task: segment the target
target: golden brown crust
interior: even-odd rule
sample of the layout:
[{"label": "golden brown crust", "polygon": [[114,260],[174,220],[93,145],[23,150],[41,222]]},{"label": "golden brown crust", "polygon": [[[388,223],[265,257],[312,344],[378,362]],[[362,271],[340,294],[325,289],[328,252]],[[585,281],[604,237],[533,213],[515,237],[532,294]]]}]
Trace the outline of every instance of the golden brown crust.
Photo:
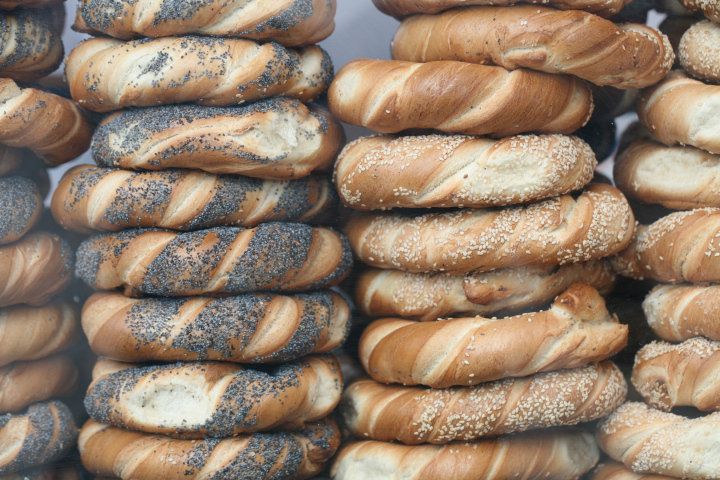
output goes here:
[{"label": "golden brown crust", "polygon": [[617,462],[608,462],[598,466],[590,478],[590,480],[671,480],[673,477],[649,474],[639,474],[630,470],[621,463]]},{"label": "golden brown crust", "polygon": [[532,5],[519,5],[511,7],[481,6],[453,10],[435,15],[416,15],[403,21],[396,33],[393,42],[393,57],[398,60],[421,62],[452,60],[499,65],[508,69],[529,68],[555,74],[571,74],[600,85],[609,85],[619,88],[642,88],[659,82],[672,67],[675,56],[667,37],[655,29],[641,24],[623,24],[619,26],[595,15],[578,10],[560,11],[548,7]]},{"label": "golden brown crust", "polygon": [[483,273],[477,272],[464,275],[454,275],[438,273],[415,273],[384,269],[371,269],[360,273],[355,289],[356,305],[368,316],[395,316],[424,321],[432,321],[440,318],[472,316],[486,316],[499,313],[518,313],[550,302],[575,282],[585,283],[595,288],[603,295],[608,294],[614,286],[616,276],[608,261],[592,260],[588,262],[574,263],[561,266],[538,266],[501,269]]},{"label": "golden brown crust", "polygon": [[0,50],[0,77],[26,82],[36,80],[49,74],[57,68],[62,61],[63,53],[63,46],[59,34],[51,27],[50,11],[21,9],[11,13],[0,10],[0,39],[2,43]]},{"label": "golden brown crust", "polygon": [[348,386],[344,393],[340,411],[348,428],[358,438],[386,441],[398,440],[406,444],[416,445],[422,443],[442,444],[541,428],[573,425],[594,420],[606,415],[626,401],[627,385],[621,371],[610,360],[577,368],[537,374],[524,378],[509,378],[472,387],[459,387],[440,389],[381,384],[369,379],[360,380]]},{"label": "golden brown crust", "polygon": [[499,319],[487,319],[480,317],[451,319],[437,322],[416,322],[399,319],[383,319],[373,322],[366,328],[360,341],[359,356],[365,370],[374,380],[385,383],[393,382],[408,385],[424,385],[436,388],[473,385],[505,378],[531,375],[538,372],[577,367],[602,360],[620,351],[627,344],[628,326],[619,324],[617,317],[609,315],[602,298],[593,288],[582,284],[575,284],[557,298],[549,310]]},{"label": "golden brown crust", "polygon": [[437,13],[454,7],[480,5],[510,6],[519,3],[543,3],[561,10],[582,10],[591,12],[602,17],[609,17],[618,13],[630,0],[545,0],[541,2],[537,0],[527,0],[518,2],[518,0],[372,0],[376,7],[384,13],[400,19],[418,13]]},{"label": "golden brown crust", "polygon": [[66,242],[56,235],[43,232],[27,234],[18,242],[0,247],[0,306],[6,306],[24,303],[34,306],[44,305],[56,294],[65,289],[72,279],[73,267],[73,254]]},{"label": "golden brown crust", "polygon": [[29,179],[22,177],[0,178],[0,246],[17,241],[39,221],[43,206],[42,198],[36,185]]},{"label": "golden brown crust", "polygon": [[241,3],[207,0],[193,3],[191,8],[184,5],[166,1],[147,0],[137,1],[102,0],[82,0],[78,9],[73,30],[94,34],[103,33],[114,37],[128,39],[141,36],[152,37],[162,37],[192,33],[212,36],[239,37],[268,41],[274,41],[286,46],[303,46],[317,43],[325,39],[333,32],[335,25],[334,18],[337,6],[336,0],[252,0]]},{"label": "golden brown crust", "polygon": [[354,216],[347,224],[346,233],[353,250],[362,261],[375,267],[400,269],[415,272],[440,271],[450,273],[463,273],[533,265],[552,265],[581,262],[612,255],[625,247],[632,238],[635,222],[630,206],[620,191],[609,185],[595,183],[590,185],[576,198],[566,195],[527,206],[497,209],[465,209],[448,213],[433,213],[415,217],[408,217],[396,214],[366,214]]},{"label": "golden brown crust", "polygon": [[332,113],[341,120],[354,125],[361,125],[381,133],[395,133],[408,129],[436,129],[444,132],[502,137],[529,132],[570,134],[587,123],[593,109],[592,96],[586,84],[575,77],[554,75],[523,69],[510,72],[500,67],[448,61],[424,63],[359,59],[346,64],[338,73],[328,92],[328,100]]},{"label": "golden brown crust", "polygon": [[680,41],[679,48],[680,63],[687,72],[696,77],[712,82],[720,82],[720,25],[711,21],[703,21],[691,26],[683,35]]},{"label": "golden brown crust", "polygon": [[313,228],[308,225],[295,223],[264,223],[255,228],[223,227],[181,233],[156,229],[134,229],[93,237],[83,242],[78,250],[77,273],[88,285],[99,290],[109,290],[123,287],[127,296],[142,294],[167,296],[210,294],[225,295],[267,290],[287,292],[328,288],[341,282],[349,272],[352,264],[352,254],[344,236],[326,228]]},{"label": "golden brown crust", "polygon": [[295,51],[273,43],[259,44],[251,40],[211,37],[186,36],[136,40],[127,42],[106,38],[96,38],[85,41],[71,52],[66,61],[66,73],[72,98],[84,107],[94,111],[105,112],[132,106],[154,106],[165,104],[192,102],[210,106],[227,106],[268,97],[283,95],[306,101],[314,100],[326,90],[332,78],[332,65],[327,53],[318,46],[305,47]]},{"label": "golden brown crust", "polygon": [[708,18],[716,22],[720,22],[720,5],[717,0],[678,0],[682,5],[689,10],[694,11],[701,11]]},{"label": "golden brown crust", "polygon": [[643,309],[647,320],[654,333],[664,340],[679,342],[698,336],[703,336],[715,340],[720,340],[720,324],[717,320],[720,316],[720,286],[678,285],[658,285],[647,295],[643,303]]},{"label": "golden brown crust", "polygon": [[281,474],[288,480],[308,479],[322,471],[325,463],[336,451],[340,443],[340,433],[333,420],[323,420],[302,431],[253,434],[226,438],[218,441],[200,440],[178,440],[163,436],[140,433],[103,425],[90,419],[82,428],[78,444],[83,464],[92,474],[130,480],[155,480],[159,478],[182,478],[186,480],[250,478],[261,480],[275,478]]},{"label": "golden brown crust", "polygon": [[59,354],[32,361],[13,363],[0,368],[0,414],[9,413],[17,413],[34,403],[54,398],[63,397],[74,392],[78,384],[78,371],[70,355]]},{"label": "golden brown crust", "polygon": [[358,210],[437,207],[484,207],[535,202],[581,189],[592,180],[597,162],[588,144],[578,138],[558,135],[529,135],[509,137],[498,140],[462,136],[426,135],[422,136],[375,136],[361,138],[346,146],[338,158],[335,168],[335,182],[342,201],[351,208]]},{"label": "golden brown crust", "polygon": [[252,227],[262,222],[279,221],[306,221],[327,209],[336,198],[327,177],[314,176],[293,180],[261,180],[237,176],[219,176],[195,170],[167,170],[140,173],[124,170],[99,168],[88,165],[82,165],[73,168],[64,175],[54,193],[52,203],[53,216],[63,228],[85,233],[96,231],[115,231],[136,227],[155,227],[179,230],[192,230],[224,225]]}]

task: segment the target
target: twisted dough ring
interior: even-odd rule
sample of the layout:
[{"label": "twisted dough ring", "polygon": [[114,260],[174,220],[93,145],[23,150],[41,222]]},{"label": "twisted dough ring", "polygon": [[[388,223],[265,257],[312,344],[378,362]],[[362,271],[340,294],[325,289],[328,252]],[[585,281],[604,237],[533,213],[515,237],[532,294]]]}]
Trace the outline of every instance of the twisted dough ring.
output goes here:
[{"label": "twisted dough ring", "polygon": [[127,362],[213,360],[245,363],[278,362],[298,359],[310,354],[329,352],[344,341],[349,329],[349,306],[339,295],[327,290],[286,296],[271,294],[252,294],[214,299],[205,297],[130,299],[118,293],[99,293],[92,296],[85,303],[82,316],[83,327],[94,352],[103,357]]},{"label": "twisted dough ring", "polygon": [[85,33],[102,33],[115,37],[128,39],[139,36],[154,37],[163,37],[193,33],[212,36],[238,37],[277,42],[286,46],[297,46],[310,45],[322,41],[333,32],[335,25],[336,0],[254,0],[230,3],[219,0],[205,0],[195,3],[190,7],[168,1],[143,0],[139,1],[119,0],[82,0],[78,9],[73,29]]},{"label": "twisted dough ring", "polygon": [[308,177],[295,180],[262,180],[237,176],[220,176],[193,170],[165,170],[154,172],[136,172],[80,165],[67,172],[55,191],[52,202],[53,216],[64,228],[84,233],[95,231],[115,231],[135,227],[156,227],[180,230],[192,230],[224,225],[252,227],[262,222],[275,221],[305,221],[328,209],[336,197],[328,179],[321,177]]},{"label": "twisted dough ring", "polygon": [[79,373],[70,355],[59,354],[40,359],[24,362],[17,362],[0,368],[0,413],[17,413],[33,403],[64,396],[71,394],[77,387]]},{"label": "twisted dough ring", "polygon": [[38,80],[54,71],[62,61],[63,53],[63,46],[60,36],[51,26],[50,13],[43,10],[31,10],[22,9],[11,13],[0,10],[0,77],[26,82]]},{"label": "twisted dough ring", "polygon": [[332,78],[333,68],[327,52],[316,46],[306,47],[295,51],[273,43],[259,44],[250,40],[213,37],[186,36],[136,40],[128,42],[107,38],[96,38],[85,41],[72,51],[66,61],[66,73],[72,98],[87,109],[104,112],[131,106],[155,106],[162,104],[191,102],[212,106],[226,106],[279,95],[294,97],[307,102],[319,97],[327,88]]},{"label": "twisted dough ring", "polygon": [[[509,6],[518,3],[537,3],[537,0],[489,0],[372,0],[376,7],[384,13],[400,19],[418,13],[432,14],[460,6],[484,5]],[[603,17],[610,17],[619,12],[625,4],[630,2],[627,0],[548,0],[541,3],[550,5],[561,10],[584,10]]]},{"label": "twisted dough ring", "polygon": [[416,322],[399,319],[381,319],[370,324],[365,330],[360,341],[359,356],[365,370],[375,381],[442,388],[458,385],[471,385],[511,377],[527,376],[539,372],[575,367],[602,360],[620,351],[627,343],[628,327],[618,323],[617,317],[609,315],[602,298],[593,288],[582,284],[575,284],[557,298],[549,310],[500,319],[486,319],[481,317],[452,319],[436,322]]},{"label": "twisted dough ring", "polygon": [[643,309],[649,325],[657,336],[665,340],[679,342],[698,336],[708,337],[713,340],[720,340],[720,324],[717,320],[720,316],[720,286],[714,285],[707,286],[691,285],[658,285],[647,295],[643,303]]},{"label": "twisted dough ring", "polygon": [[32,181],[22,177],[0,178],[0,245],[10,243],[19,239],[31,228],[36,224],[40,217],[42,206],[42,199],[37,187]]}]

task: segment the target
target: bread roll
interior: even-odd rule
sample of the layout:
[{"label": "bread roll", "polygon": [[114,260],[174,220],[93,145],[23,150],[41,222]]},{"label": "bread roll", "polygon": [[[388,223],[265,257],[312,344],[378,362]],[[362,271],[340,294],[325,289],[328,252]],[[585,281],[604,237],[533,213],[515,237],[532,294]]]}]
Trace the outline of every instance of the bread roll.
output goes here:
[{"label": "bread roll", "polygon": [[592,179],[597,161],[588,144],[577,138],[557,135],[536,136],[532,135],[510,137],[499,140],[461,136],[428,135],[424,136],[376,136],[360,138],[344,148],[335,167],[335,181],[342,200],[349,207],[358,210],[434,207],[484,207],[535,202],[583,188]]},{"label": "bread roll", "polygon": [[74,447],[77,434],[77,428],[70,412],[66,406],[58,401],[51,401],[44,403],[38,403],[30,406],[25,413],[16,415],[8,414],[0,416],[0,474],[18,471],[27,468],[52,462],[63,456]]},{"label": "bread roll", "polygon": [[[484,5],[494,5],[503,6],[516,4],[519,0],[396,0],[372,0],[376,7],[386,14],[401,18],[418,13],[436,13],[459,6]],[[626,0],[548,0],[541,2],[562,10],[585,10],[604,17],[609,17],[619,12],[625,4],[630,2]],[[537,0],[526,0],[521,3],[537,3]]]},{"label": "bread roll", "polygon": [[634,217],[627,201],[620,191],[609,185],[592,183],[576,198],[566,195],[527,206],[498,209],[464,209],[447,213],[432,213],[410,218],[399,214],[365,214],[352,217],[345,228],[353,250],[362,261],[374,267],[393,268],[415,272],[440,271],[450,273],[462,273],[494,270],[499,268],[574,263],[609,256],[621,250],[631,241],[634,229]]},{"label": "bread roll", "polygon": [[78,442],[83,465],[94,475],[115,477],[125,480],[150,480],[178,478],[189,480],[211,479],[216,480],[233,480],[245,477],[259,480],[306,479],[322,471],[325,463],[336,451],[340,442],[340,433],[333,420],[324,420],[297,432],[282,432],[246,435],[222,439],[192,440],[178,440],[159,435],[150,435],[107,426],[89,420],[82,428]]},{"label": "bread roll", "polygon": [[650,278],[665,283],[678,283],[687,282],[699,284],[714,283],[720,281],[720,208],[703,208],[690,211],[672,213],[648,226],[639,226],[631,244],[611,260],[616,271],[622,275],[638,279]]},{"label": "bread roll", "polygon": [[416,445],[422,443],[443,444],[453,441],[468,440],[540,428],[573,425],[594,420],[606,415],[626,401],[627,385],[621,371],[610,360],[577,368],[537,374],[524,378],[511,378],[470,387],[457,387],[445,389],[430,389],[397,385],[385,385],[369,379],[360,380],[348,386],[344,393],[340,412],[352,434],[359,438],[386,441],[398,440],[406,444]]},{"label": "bread roll", "polygon": [[619,156],[614,165],[614,178],[618,187],[627,196],[646,203],[656,203],[672,209],[689,210],[694,208],[711,207],[720,207],[720,156],[692,147],[677,146],[669,147],[653,141],[643,140],[636,140],[624,151]]},{"label": "bread roll", "polygon": [[602,360],[620,351],[627,343],[628,327],[618,323],[617,316],[608,314],[603,298],[593,288],[582,284],[575,284],[557,298],[549,310],[499,319],[488,319],[480,317],[451,319],[438,322],[419,322],[388,318],[375,321],[366,328],[360,340],[359,357],[367,373],[378,382],[429,386],[435,388],[475,385],[508,377],[522,377],[545,371],[576,367]]},{"label": "bread roll", "polygon": [[656,335],[665,340],[678,342],[698,336],[703,336],[715,340],[720,340],[720,324],[717,320],[720,316],[720,286],[676,285],[658,285],[647,295],[643,303],[643,309],[648,323]]},{"label": "bread roll", "polygon": [[648,473],[695,480],[717,478],[717,473],[720,469],[720,411],[703,417],[692,419],[656,410],[642,403],[628,402],[619,408],[602,422],[596,435],[601,448],[612,458],[623,463],[629,468],[637,473]]},{"label": "bread roll", "polygon": [[571,480],[579,478],[596,464],[599,458],[599,450],[591,435],[585,431],[553,431],[484,439],[473,442],[458,442],[442,446],[432,445],[409,446],[377,441],[365,441],[347,445],[339,453],[332,466],[331,475],[334,480],[426,480],[503,480],[516,477],[521,473],[521,478],[528,480],[554,479]]},{"label": "bread roll", "polygon": [[713,82],[720,82],[720,25],[711,21],[704,21],[691,26],[682,36],[679,47],[679,58],[684,69],[692,75]]},{"label": "bread roll", "polygon": [[43,206],[41,197],[37,187],[31,180],[21,177],[0,178],[0,245],[11,243],[19,239],[38,222]]},{"label": "bread roll", "polygon": [[352,265],[352,254],[345,237],[328,228],[313,228],[308,225],[291,223],[264,223],[252,229],[233,227],[221,227],[184,233],[155,229],[135,229],[93,237],[83,242],[78,249],[77,273],[93,289],[107,290],[123,287],[127,296],[143,294],[167,296],[209,294],[224,295],[266,290],[279,291],[292,291],[328,288],[341,282],[349,272]]},{"label": "bread roll", "polygon": [[136,40],[128,42],[106,38],[93,38],[82,43],[71,52],[66,61],[66,73],[72,98],[84,107],[97,112],[106,112],[132,106],[156,106],[162,104],[191,102],[217,107],[243,103],[247,101],[282,95],[294,97],[306,102],[314,100],[326,90],[332,78],[333,68],[328,54],[318,46],[306,47],[295,51],[271,42],[262,45],[250,40],[212,37],[187,36]]},{"label": "bread roll", "polygon": [[408,129],[436,129],[444,132],[502,137],[528,132],[570,134],[588,122],[593,109],[592,96],[585,83],[571,76],[561,76],[526,70],[508,71],[501,67],[477,65],[464,62],[432,62],[425,64],[408,62],[360,59],[346,64],[339,72],[328,93],[329,106],[336,117],[347,123],[364,126],[380,133],[395,133]]},{"label": "bread roll", "polygon": [[655,29],[641,24],[625,24],[617,26],[610,21],[586,12],[576,10],[562,11],[535,5],[519,5],[511,7],[482,6],[453,10],[435,15],[417,15],[404,20],[395,34],[392,45],[392,54],[395,59],[416,62],[451,60],[498,65],[508,69],[528,68],[554,74],[571,74],[599,85],[609,85],[619,88],[642,88],[659,82],[672,67],[675,57],[667,37]]},{"label": "bread roll", "polygon": [[78,384],[78,371],[71,357],[67,355],[61,354],[26,362],[16,362],[0,368],[0,413],[17,413],[34,403],[71,394],[76,388]]},{"label": "bread roll", "polygon": [[54,71],[62,61],[63,53],[63,46],[59,35],[52,27],[48,12],[43,10],[30,10],[20,9],[11,13],[0,10],[0,38],[1,42],[0,53],[0,77],[26,82],[33,81],[45,76]]},{"label": "bread roll", "polygon": [[640,120],[660,142],[670,146],[678,144],[694,146],[720,155],[720,137],[716,134],[720,126],[720,86],[707,84],[690,78],[681,71],[673,71],[660,83],[653,87],[643,90],[638,106],[638,115]]},{"label": "bread roll", "polygon": [[361,273],[355,288],[356,305],[368,316],[395,316],[424,321],[431,321],[441,318],[519,312],[548,303],[568,288],[572,283],[579,282],[588,284],[604,295],[609,293],[615,285],[615,275],[610,263],[600,260],[569,264],[562,266],[539,266],[501,269],[482,273],[478,272],[465,275],[454,275],[438,273],[414,273],[384,269],[370,269]]},{"label": "bread roll", "polygon": [[0,177],[6,176],[16,171],[21,164],[22,160],[22,151],[19,149],[0,144]]},{"label": "bread roll", "polygon": [[344,342],[349,328],[349,306],[340,296],[327,290],[286,296],[270,294],[252,294],[216,299],[205,297],[195,297],[175,299],[159,298],[129,299],[118,293],[100,293],[89,297],[83,309],[83,327],[94,352],[100,356],[126,362],[215,360],[245,363],[278,362],[298,359],[310,354],[328,352]]},{"label": "bread roll", "polygon": [[598,466],[590,478],[590,480],[670,480],[673,478],[667,476],[648,474],[639,474],[632,471],[619,462],[608,462]]},{"label": "bread roll", "polygon": [[0,143],[15,147],[28,147],[50,165],[58,165],[74,159],[87,150],[89,146],[93,128],[76,104],[70,100],[32,88],[20,88],[11,79],[0,79]]},{"label": "bread roll", "polygon": [[168,170],[141,173],[124,170],[98,168],[82,164],[67,172],[55,191],[52,202],[53,216],[63,228],[85,233],[96,231],[115,231],[135,227],[158,227],[179,230],[192,230],[224,225],[252,227],[262,222],[275,221],[306,221],[329,208],[336,198],[327,177],[308,177],[295,180],[262,180],[236,176],[219,176],[195,170]]},{"label": "bread roll", "polygon": [[55,295],[65,289],[72,279],[73,267],[73,252],[64,240],[56,235],[43,232],[26,234],[21,240],[10,245],[0,246],[0,307],[24,303],[34,306],[40,306],[45,304]]},{"label": "bread roll", "polygon": [[316,170],[326,170],[331,167],[344,141],[342,128],[332,116],[322,111],[310,109],[297,100],[287,99],[268,99],[240,107],[214,108],[189,105],[167,106],[118,112],[105,118],[94,135],[91,152],[96,163],[101,166],[140,170],[156,170],[175,167],[197,169],[219,174],[232,173],[261,178],[295,178],[305,176]]},{"label": "bread roll", "polygon": [[678,0],[682,5],[689,10],[694,11],[701,11],[708,18],[716,22],[720,22],[720,4],[715,0]]},{"label": "bread roll", "polygon": [[188,5],[155,0],[145,0],[125,3],[121,0],[82,0],[78,9],[73,29],[85,33],[97,34],[102,33],[115,37],[127,39],[140,36],[153,37],[162,37],[193,33],[214,36],[235,36],[267,41],[275,41],[287,46],[310,45],[322,41],[332,33],[335,27],[334,18],[337,5],[335,0],[252,0],[237,4],[214,0],[206,0]]}]

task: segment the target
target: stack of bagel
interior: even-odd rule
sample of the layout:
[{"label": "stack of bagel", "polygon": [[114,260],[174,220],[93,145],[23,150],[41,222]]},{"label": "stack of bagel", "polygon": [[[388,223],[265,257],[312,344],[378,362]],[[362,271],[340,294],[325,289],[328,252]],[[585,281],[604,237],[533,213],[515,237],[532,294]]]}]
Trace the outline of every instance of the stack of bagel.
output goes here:
[{"label": "stack of bagel", "polygon": [[334,74],[328,54],[314,44],[332,33],[336,6],[335,0],[230,2],[210,0],[190,4],[179,2],[87,0],[80,4],[74,28],[97,36],[78,45],[66,59],[66,73],[73,99],[90,110],[109,113],[92,136],[91,154],[97,166],[83,165],[66,172],[52,199],[53,216],[65,228],[93,235],[78,248],[76,273],[97,292],[86,301],[81,320],[91,348],[99,356],[84,403],[91,418],[80,430],[79,445],[83,465],[97,477],[145,480],[164,478],[206,479],[303,479],[318,474],[339,446],[339,430],[329,415],[340,400],[343,383],[338,361],[327,353],[344,342],[349,326],[349,307],[342,297],[329,289],[342,281],[351,268],[352,254],[345,236],[316,223],[338,199],[326,174],[345,141],[341,126],[326,110],[307,104],[325,92]]},{"label": "stack of bagel", "polygon": [[595,478],[617,478],[630,473],[694,479],[720,478],[720,455],[717,450],[720,419],[720,331],[717,320],[720,270],[720,85],[720,28],[717,2],[680,2],[689,8],[703,11],[709,20],[696,21],[679,38],[680,69],[672,71],[659,85],[642,90],[637,113],[645,130],[617,159],[614,172],[616,183],[628,197],[641,204],[664,208],[661,218],[639,227],[631,244],[612,260],[617,271],[631,278],[659,282],[644,299],[643,308],[648,324],[658,339],[642,347],[636,355],[631,381],[645,402],[629,402],[620,408],[599,427],[598,436],[602,447],[617,463],[605,465]]},{"label": "stack of bagel", "polygon": [[[361,441],[342,448],[331,470],[334,479],[500,479],[522,474],[524,478],[579,478],[599,460],[598,446],[589,432],[560,428],[605,417],[626,400],[627,385],[620,369],[607,359],[626,345],[628,329],[606,310],[601,294],[611,291],[615,278],[605,257],[618,253],[630,243],[636,223],[626,198],[617,188],[592,181],[596,159],[589,145],[572,134],[589,120],[593,107],[592,94],[586,82],[629,90],[660,82],[675,58],[666,36],[645,25],[616,25],[596,14],[611,15],[623,6],[617,2],[549,2],[554,7],[477,1],[374,0],[381,11],[403,19],[392,44],[393,61],[357,60],[342,68],[328,91],[331,111],[341,120],[375,130],[379,135],[358,139],[345,147],[335,167],[335,183],[344,205],[363,212],[350,218],[345,231],[357,257],[372,268],[361,273],[354,293],[359,307],[367,316],[393,316],[370,322],[359,341],[359,357],[368,377],[354,382],[344,392],[340,410],[346,428]],[[418,208],[436,209],[420,216]],[[542,428],[542,433],[515,433]],[[536,311],[554,300],[549,309]]]}]

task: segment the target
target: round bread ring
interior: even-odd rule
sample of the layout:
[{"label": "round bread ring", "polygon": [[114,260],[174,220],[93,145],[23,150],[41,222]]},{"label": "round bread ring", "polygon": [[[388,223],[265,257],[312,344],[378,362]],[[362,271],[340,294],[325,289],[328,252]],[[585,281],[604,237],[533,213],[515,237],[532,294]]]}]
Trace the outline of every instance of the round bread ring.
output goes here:
[{"label": "round bread ring", "polygon": [[100,293],[92,295],[85,303],[82,315],[83,327],[93,351],[101,357],[127,362],[213,360],[245,363],[276,362],[295,360],[311,354],[326,353],[343,343],[349,331],[349,307],[340,295],[326,290],[285,296],[270,294],[250,294],[216,299],[207,297],[130,299],[118,293]]},{"label": "round bread ring", "polygon": [[231,480],[245,477],[259,480],[306,479],[320,473],[329,459],[334,455],[340,444],[340,433],[336,424],[329,418],[308,426],[305,430],[292,432],[259,433],[215,440],[179,440],[159,435],[146,434],[100,424],[93,420],[88,420],[81,430],[78,444],[83,465],[93,474],[125,480],[151,480],[177,478],[188,480],[212,479]]},{"label": "round bread ring", "polygon": [[20,149],[9,147],[0,143],[0,177],[8,175],[14,172],[21,165],[23,153]]},{"label": "round bread ring", "polygon": [[658,285],[647,295],[643,303],[644,313],[650,327],[657,336],[667,341],[680,342],[698,336],[703,336],[713,340],[720,341],[720,324],[717,320],[720,316],[720,286],[714,285],[706,286],[681,284],[683,285]]},{"label": "round bread ring", "polygon": [[720,25],[712,21],[706,20],[693,25],[683,34],[679,46],[679,56],[682,67],[693,76],[716,83],[720,81]]},{"label": "round bread ring", "polygon": [[620,351],[627,343],[628,327],[618,323],[617,316],[608,313],[603,299],[594,288],[581,284],[574,284],[558,297],[549,310],[500,319],[487,319],[480,317],[451,319],[437,322],[416,322],[400,319],[382,319],[369,324],[360,339],[359,356],[365,370],[374,380],[384,383],[401,383],[405,385],[424,385],[436,388],[473,385],[505,378],[527,376],[538,372],[577,367],[604,359]]},{"label": "round bread ring", "polygon": [[[438,13],[452,8],[479,5],[511,6],[517,3],[536,3],[536,0],[421,0],[372,0],[376,7],[384,13],[399,19],[419,13],[428,14]],[[562,10],[583,10],[602,17],[610,17],[618,13],[630,0],[548,0],[541,3]]]},{"label": "round bread ring", "polygon": [[717,134],[718,125],[720,125],[720,85],[710,85],[691,78],[681,71],[672,71],[663,81],[656,85],[643,90],[638,105],[638,118],[659,141],[670,146],[678,144],[696,147],[720,155],[720,138]]},{"label": "round bread ring", "polygon": [[148,172],[135,172],[124,170],[99,168],[88,165],[79,165],[65,174],[54,193],[52,203],[53,216],[63,228],[85,233],[96,231],[115,231],[136,227],[155,227],[186,231],[224,225],[252,227],[262,222],[275,221],[307,221],[322,212],[327,211],[336,198],[328,178],[319,176],[306,177],[295,180],[262,180],[239,176],[219,176],[195,170],[167,170]]},{"label": "round bread ring", "polygon": [[716,22],[720,22],[720,3],[716,0],[678,0],[685,8],[691,11],[701,11],[707,18]]},{"label": "round bread ring", "polygon": [[720,466],[720,455],[717,450],[720,443],[720,412],[715,412],[703,417],[691,419],[678,415],[653,409],[645,404],[638,402],[627,402],[602,421],[597,431],[597,439],[600,446],[611,458],[622,463],[636,473],[645,473],[697,480],[715,478]]},{"label": "round bread ring", "polygon": [[67,56],[65,71],[72,98],[82,106],[96,112],[106,112],[126,107],[152,106],[189,102],[218,107],[240,104],[248,101],[284,95],[308,102],[317,98],[327,90],[333,75],[332,63],[327,52],[317,46],[304,47],[296,51],[272,42],[260,44],[251,40],[188,35],[183,37],[166,37],[125,42],[108,38],[95,38],[84,41]]},{"label": "round bread ring", "polygon": [[627,385],[621,370],[609,360],[576,368],[536,374],[525,378],[511,378],[470,387],[439,389],[382,384],[369,379],[362,379],[348,386],[344,393],[340,412],[352,434],[359,438],[387,441],[397,440],[412,445],[423,443],[444,444],[453,441],[470,441],[481,437],[500,435],[533,429],[573,425],[594,420],[606,415],[626,401]]},{"label": "round bread ring", "polygon": [[91,151],[94,161],[100,166],[139,170],[157,170],[177,167],[196,169],[218,174],[240,174],[252,177],[285,179],[302,177],[331,167],[344,142],[344,134],[338,122],[325,111],[311,109],[295,99],[275,98],[236,107],[214,108],[191,105],[176,105],[124,111],[111,114],[104,119],[93,136]]},{"label": "round bread ring", "polygon": [[659,410],[668,411],[677,406],[693,406],[702,411],[720,411],[720,383],[717,376],[720,371],[720,343],[701,337],[696,337],[679,344],[673,344],[655,341],[642,347],[637,353],[632,375],[632,383],[648,404]]},{"label": "round bread ring", "polygon": [[639,474],[629,470],[624,464],[617,462],[608,462],[599,465],[595,470],[588,480],[671,480],[674,478],[668,476],[648,474]]},{"label": "round bread ring", "polygon": [[440,318],[457,317],[519,312],[548,303],[576,282],[588,284],[605,296],[614,288],[616,276],[609,262],[602,260],[592,260],[587,262],[573,263],[561,266],[537,266],[499,269],[488,272],[472,272],[466,275],[454,275],[438,273],[413,273],[396,270],[380,269],[370,269],[360,273],[355,289],[356,305],[368,316],[394,316],[423,321],[432,321]]},{"label": "round bread ring", "polygon": [[0,178],[0,245],[11,243],[19,239],[38,222],[43,206],[43,202],[37,187],[31,180],[21,177]]},{"label": "round bread ring", "polygon": [[44,401],[52,398],[63,397],[73,393],[77,386],[79,373],[70,355],[58,354],[37,360],[13,363],[0,368],[0,414],[9,413],[17,413],[34,403]]},{"label": "round bread ring", "polygon": [[293,223],[264,223],[252,229],[233,227],[220,227],[183,233],[154,229],[134,229],[93,237],[83,242],[78,249],[76,270],[81,278],[94,289],[107,290],[123,287],[127,296],[146,294],[162,296],[197,295],[203,294],[228,295],[266,290],[286,292],[327,288],[339,284],[350,271],[352,264],[352,253],[345,237],[328,228],[313,228],[308,225]]},{"label": "round bread ring", "polygon": [[647,203],[660,204],[671,209],[688,210],[705,207],[720,207],[720,155],[712,154],[696,148],[679,146],[669,147],[653,141],[643,140],[636,140],[618,156],[614,165],[613,176],[617,186],[626,196]]},{"label": "round bread ring", "polygon": [[297,429],[330,415],[340,400],[343,383],[339,365],[333,356],[306,357],[303,361],[282,364],[267,371],[254,370],[234,363],[194,362],[147,366],[140,366],[100,359],[93,372],[93,381],[88,389],[84,404],[89,415],[97,421],[122,428],[186,439],[220,438],[275,429]]},{"label": "round bread ring", "polygon": [[534,265],[554,265],[580,262],[604,257],[618,252],[630,243],[635,227],[634,217],[627,201],[620,191],[609,185],[592,183],[577,197],[566,195],[527,206],[507,207],[500,209],[468,209],[411,217],[399,214],[363,214],[352,217],[345,230],[353,250],[362,261],[374,267],[399,269],[414,272],[443,272],[455,274]]},{"label": "round bread ring", "polygon": [[52,462],[63,456],[74,447],[77,434],[77,428],[69,409],[61,402],[53,401],[31,405],[25,413],[16,415],[8,414],[0,416],[0,475]]},{"label": "round bread ring", "polygon": [[34,306],[44,305],[55,295],[65,289],[72,279],[74,259],[73,253],[68,244],[57,235],[43,232],[34,232],[26,235],[18,241],[10,245],[0,246],[0,307],[23,303]]},{"label": "round bread ring", "polygon": [[498,6],[478,6],[452,10],[434,15],[415,15],[404,20],[399,27],[392,41],[393,59],[414,62],[455,61],[498,65],[509,70],[527,68],[553,74],[571,74],[598,85],[627,89],[647,87],[661,81],[672,67],[675,57],[668,38],[657,30],[646,25],[627,23],[620,25],[587,12],[576,10],[560,11],[549,7],[534,5],[517,5],[512,7]]},{"label": "round bread ring", "polygon": [[578,138],[558,135],[527,135],[510,137],[499,140],[461,136],[426,135],[422,136],[374,136],[361,138],[347,145],[338,158],[335,168],[335,182],[344,205],[357,210],[438,207],[472,207],[477,208],[535,202],[581,189],[592,180],[597,161],[589,145]]},{"label": "round bread ring", "polygon": [[458,442],[445,445],[421,445],[413,446],[377,441],[362,441],[343,447],[334,461],[330,476],[335,480],[362,480],[370,478],[380,480],[500,480],[512,478],[521,472],[524,480],[560,479],[571,480],[579,478],[596,464],[600,455],[597,445],[590,433],[574,430],[558,430],[483,439],[471,442]]},{"label": "round bread ring", "polygon": [[37,80],[53,72],[62,61],[64,51],[60,35],[52,28],[49,12],[42,9],[20,9],[11,13],[0,9],[0,35],[3,41],[0,50],[0,77],[26,82]]},{"label": "round bread ring", "polygon": [[106,0],[82,0],[78,9],[73,30],[93,34],[104,34],[114,37],[128,39],[136,37],[165,37],[192,33],[213,36],[238,37],[277,42],[286,46],[301,46],[315,44],[327,38],[335,29],[336,0],[252,0],[239,6],[218,0],[206,0],[193,4],[193,10],[183,10],[183,6],[146,0],[130,3]]}]

